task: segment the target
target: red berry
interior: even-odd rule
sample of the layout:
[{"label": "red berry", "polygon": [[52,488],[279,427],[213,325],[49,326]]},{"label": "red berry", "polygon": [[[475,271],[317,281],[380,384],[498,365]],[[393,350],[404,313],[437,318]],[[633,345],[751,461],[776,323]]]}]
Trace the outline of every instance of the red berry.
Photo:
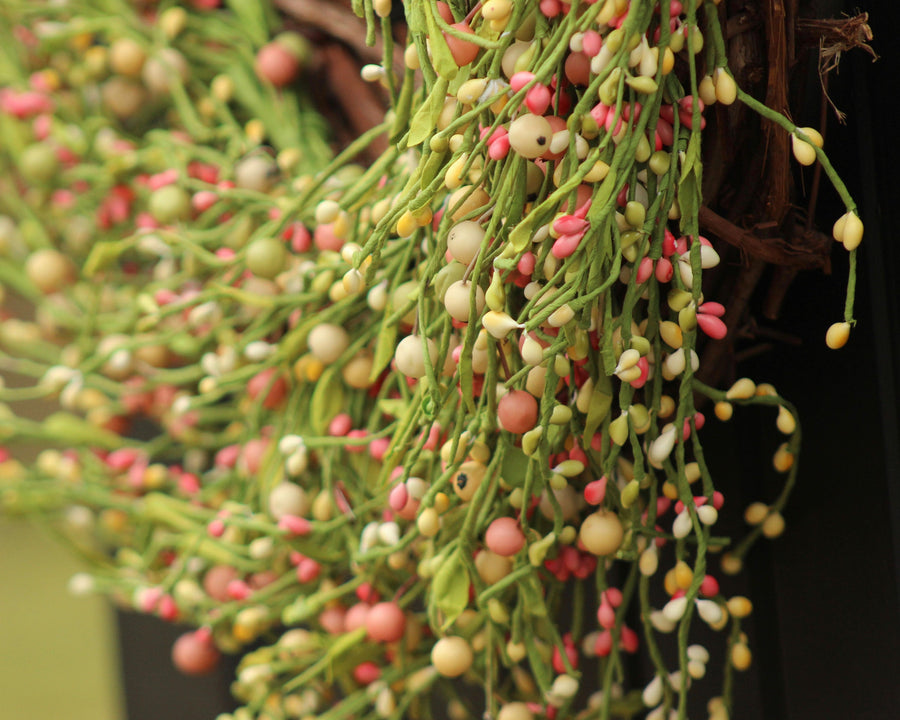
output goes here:
[{"label": "red berry", "polygon": [[[479,46],[474,43],[460,39],[447,33],[444,33],[445,40],[455,63],[460,67],[467,65],[474,61],[479,52]],[[474,35],[474,31],[464,22],[450,24],[450,27],[459,32]]]},{"label": "red berry", "polygon": [[501,398],[498,404],[498,419],[503,429],[516,434],[521,434],[533,429],[538,420],[539,409],[537,400],[527,391],[519,390],[511,390]]},{"label": "red berry", "polygon": [[360,602],[350,607],[345,616],[344,624],[347,632],[350,632],[360,627],[365,627],[367,619],[371,606],[364,602]]},{"label": "red berry", "polygon": [[255,72],[260,79],[267,81],[278,87],[283,87],[289,84],[297,77],[300,67],[299,60],[284,47],[276,42],[270,42],[258,51],[255,63]]},{"label": "red berry", "polygon": [[202,675],[210,673],[217,665],[221,656],[214,644],[208,630],[201,629],[181,635],[175,642],[172,649],[172,661],[176,668],[183,673],[189,675]]},{"label": "red berry", "polygon": [[248,395],[254,400],[260,399],[265,409],[275,409],[283,402],[288,390],[288,385],[284,375],[278,368],[270,367],[256,374],[249,382],[247,387]]},{"label": "red berry", "polygon": [[365,624],[368,635],[371,640],[378,642],[394,642],[400,640],[405,632],[406,616],[397,603],[393,602],[382,602],[372,606],[367,615]]},{"label": "red berry", "polygon": [[525,537],[516,520],[510,517],[501,517],[492,521],[485,534],[485,543],[489,550],[500,556],[509,557],[516,555],[525,545]]},{"label": "red berry", "polygon": [[238,579],[238,572],[234,567],[227,565],[217,565],[209,569],[205,574],[203,580],[203,587],[207,594],[214,599],[220,602],[227,602],[231,599],[227,591],[228,585],[234,580]]}]

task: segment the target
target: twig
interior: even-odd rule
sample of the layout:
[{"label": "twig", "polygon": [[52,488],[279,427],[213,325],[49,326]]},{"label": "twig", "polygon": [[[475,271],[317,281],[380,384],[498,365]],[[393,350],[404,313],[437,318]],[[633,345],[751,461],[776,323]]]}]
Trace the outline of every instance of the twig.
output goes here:
[{"label": "twig", "polygon": [[796,25],[798,45],[819,46],[818,72],[824,95],[840,122],[845,122],[845,114],[837,108],[827,92],[827,75],[838,67],[842,53],[857,48],[863,49],[871,55],[874,61],[879,57],[868,43],[873,39],[873,34],[868,22],[868,13],[861,13],[853,17],[840,19],[817,19],[807,18],[798,20]]},{"label": "twig", "polygon": [[[323,60],[323,71],[328,75],[328,87],[337,90],[332,94],[334,99],[341,107],[341,116],[349,122],[353,136],[358,136],[384,121],[385,107],[376,95],[371,85],[359,77],[359,69],[355,61],[348,51],[338,44],[329,44],[321,49]],[[383,134],[372,141],[365,153],[372,161],[387,149],[387,138]]]},{"label": "twig", "polygon": [[[276,6],[299,23],[316,29],[350,46],[363,62],[380,64],[383,60],[381,39],[376,37],[375,45],[370,47],[366,43],[366,29],[365,22],[354,14],[350,8],[334,0],[272,0]],[[402,49],[398,46],[394,48],[394,72],[402,72],[403,64]]]},{"label": "twig", "polygon": [[750,230],[741,228],[706,207],[701,207],[699,214],[700,226],[711,234],[740,249],[752,258],[776,265],[784,265],[801,269],[827,268],[829,263],[828,245],[822,240],[823,236],[819,233],[813,232],[805,238],[805,242],[792,244],[779,237],[759,237]]}]

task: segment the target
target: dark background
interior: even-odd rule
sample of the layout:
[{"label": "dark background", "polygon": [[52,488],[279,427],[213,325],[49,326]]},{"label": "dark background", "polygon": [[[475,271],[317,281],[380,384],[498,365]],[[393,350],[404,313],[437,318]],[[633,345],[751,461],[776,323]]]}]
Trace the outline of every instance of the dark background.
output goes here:
[{"label": "dark background", "polygon": [[[888,0],[871,0],[862,8],[869,11],[878,63],[859,50],[846,54],[829,88],[835,103],[849,115],[843,127],[830,118],[825,147],[857,202],[867,231],[861,247],[855,328],[848,346],[836,353],[824,347],[824,329],[842,317],[847,255],[838,245],[833,253],[833,274],[802,273],[789,290],[780,319],[766,324],[799,340],[741,363],[740,374],[773,384],[800,409],[804,437],[799,483],[784,513],[788,527],[781,539],[759,542],[748,558],[746,571],[739,579],[723,581],[725,593],[743,592],[753,599],[755,611],[747,627],[754,658],[753,667],[737,679],[733,720],[890,720],[900,717],[900,475],[900,342],[898,235],[900,224],[900,153],[897,146],[900,81],[897,59],[900,6]],[[170,667],[169,650],[179,631],[138,615],[120,615],[124,683],[129,720],[204,720],[232,707],[228,687],[235,666],[227,664],[218,675],[201,681],[181,677]],[[771,469],[771,452],[779,441],[771,413],[740,410],[729,424],[710,422],[704,431],[708,460],[728,499],[720,524],[739,528],[742,508],[754,500],[772,500],[778,493],[781,480]],[[826,229],[842,211],[834,195],[823,189],[817,225]],[[856,13],[856,4],[822,3],[822,16]],[[818,103],[811,101],[808,117],[794,118],[798,125],[817,125]]]}]

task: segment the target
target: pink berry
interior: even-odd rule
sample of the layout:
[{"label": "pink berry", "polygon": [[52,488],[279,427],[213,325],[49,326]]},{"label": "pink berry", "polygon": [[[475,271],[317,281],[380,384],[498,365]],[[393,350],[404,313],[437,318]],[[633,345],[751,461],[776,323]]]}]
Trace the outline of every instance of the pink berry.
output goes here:
[{"label": "pink berry", "polygon": [[700,587],[700,594],[707,598],[714,597],[719,594],[719,584],[715,577],[711,575],[705,575]]},{"label": "pink berry", "polygon": [[[566,666],[563,660],[563,656],[558,646],[554,646],[552,658],[552,665],[555,672],[561,674],[566,673]],[[578,668],[578,649],[570,642],[564,642],[564,651],[570,665],[574,668]]]},{"label": "pink berry", "polygon": [[247,392],[251,399],[260,401],[265,409],[276,409],[284,400],[288,390],[288,384],[284,375],[278,368],[272,367],[261,371],[250,380],[247,387]]},{"label": "pink berry", "polygon": [[310,521],[305,518],[293,515],[284,515],[279,520],[278,527],[287,532],[289,536],[303,536],[307,535],[311,532],[312,528]]},{"label": "pink berry", "polygon": [[636,632],[626,626],[623,625],[620,632],[620,643],[624,651],[630,653],[636,653],[639,647],[639,638]]},{"label": "pink berry", "polygon": [[530,82],[535,78],[534,74],[528,71],[518,71],[510,79],[510,87],[513,92],[517,92]]},{"label": "pink berry", "polygon": [[359,602],[352,606],[346,613],[344,622],[346,631],[350,632],[361,627],[365,627],[368,614],[372,606],[363,602]]},{"label": "pink berry", "polygon": [[366,618],[365,625],[369,639],[378,642],[396,642],[403,637],[406,625],[406,616],[397,603],[386,601],[372,606]]},{"label": "pink berry", "polygon": [[369,604],[374,604],[381,598],[378,592],[370,582],[364,582],[356,589],[355,593],[358,599],[362,602]]},{"label": "pink berry", "polygon": [[381,670],[377,664],[371,661],[366,661],[354,667],[353,674],[354,678],[360,685],[368,685],[378,680],[381,674]]},{"label": "pink berry", "polygon": [[[444,38],[457,66],[462,67],[469,64],[475,60],[479,53],[479,46],[474,43],[467,41],[445,33]],[[449,26],[459,32],[467,34],[474,34],[474,32],[464,20],[463,22],[453,23]]]},{"label": "pink berry", "polygon": [[511,390],[501,398],[498,404],[498,419],[503,429],[516,434],[521,434],[533,429],[538,420],[539,409],[537,401],[529,392],[522,390]]},{"label": "pink berry", "polygon": [[319,616],[318,621],[325,631],[332,635],[340,635],[347,631],[345,623],[346,611],[343,607],[332,607],[324,610]]},{"label": "pink berry", "polygon": [[697,323],[700,328],[705,334],[714,339],[722,339],[726,336],[728,331],[727,327],[720,318],[702,313],[698,313],[696,316]]},{"label": "pink berry", "polygon": [[353,422],[351,416],[346,413],[340,413],[333,418],[329,424],[328,431],[330,436],[339,437],[346,436],[349,431],[351,430]]},{"label": "pink berry", "polygon": [[618,588],[610,587],[603,594],[604,599],[613,607],[615,608],[620,606],[623,600],[622,592]]},{"label": "pink berry", "polygon": [[591,505],[598,505],[602,503],[605,497],[607,480],[606,480],[605,476],[597,480],[593,481],[586,486],[584,490],[584,496],[587,503]]},{"label": "pink berry", "polygon": [[238,578],[238,572],[234,567],[227,565],[216,565],[209,569],[205,574],[203,578],[203,588],[210,597],[220,602],[226,602],[230,600],[227,590],[229,584]]},{"label": "pink berry", "polygon": [[271,83],[277,87],[283,87],[291,83],[299,73],[300,65],[299,60],[284,47],[276,42],[270,42],[259,50],[257,54],[254,68],[258,77]]},{"label": "pink berry", "polygon": [[597,637],[595,644],[594,650],[597,656],[601,657],[605,657],[609,655],[612,649],[612,637],[609,630],[603,630]]},{"label": "pink berry", "polygon": [[500,556],[509,557],[516,555],[524,546],[526,539],[516,520],[509,517],[501,517],[492,521],[485,534],[485,543],[488,549]]},{"label": "pink berry", "polygon": [[409,498],[408,491],[405,484],[401,483],[392,489],[389,495],[389,504],[392,509],[398,512],[402,510],[406,504]]},{"label": "pink berry", "polygon": [[296,574],[299,582],[304,583],[312,582],[314,580],[319,576],[321,569],[320,563],[311,558],[303,558],[299,563],[297,567]]},{"label": "pink berry", "polygon": [[183,673],[189,675],[202,675],[210,673],[217,665],[221,656],[213,643],[209,630],[201,629],[196,631],[186,633],[180,636],[175,642],[172,649],[172,661],[176,668]]},{"label": "pink berry", "polygon": [[545,85],[538,83],[530,88],[527,92],[525,98],[525,103],[530,112],[536,115],[543,115],[548,109],[552,100],[552,95],[550,89]]},{"label": "pink berry", "polygon": [[600,626],[606,629],[614,628],[616,619],[615,616],[615,612],[612,606],[606,602],[602,602],[598,609],[597,615]]}]

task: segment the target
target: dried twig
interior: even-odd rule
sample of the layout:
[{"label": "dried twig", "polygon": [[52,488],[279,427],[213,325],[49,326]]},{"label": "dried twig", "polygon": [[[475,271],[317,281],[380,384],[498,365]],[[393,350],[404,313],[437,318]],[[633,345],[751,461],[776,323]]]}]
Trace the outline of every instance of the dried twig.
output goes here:
[{"label": "dried twig", "polygon": [[871,55],[874,61],[879,57],[868,43],[872,41],[873,34],[868,22],[868,13],[863,12],[853,17],[838,19],[800,19],[797,23],[797,35],[799,44],[819,46],[818,73],[824,94],[840,122],[845,122],[846,115],[838,109],[827,93],[827,75],[837,69],[843,53],[856,48],[861,48]]},{"label": "dried twig", "polygon": [[826,269],[829,265],[829,258],[831,239],[815,231],[792,236],[793,242],[787,242],[784,238],[775,236],[761,237],[751,230],[739,227],[708,208],[704,207],[700,209],[699,217],[701,229],[738,248],[752,258],[764,261],[768,263],[793,267],[799,269]]},{"label": "dried twig", "polygon": [[[321,48],[323,69],[328,79],[327,87],[336,89],[332,98],[340,105],[341,115],[349,124],[354,137],[362,134],[383,121],[385,108],[373,87],[359,77],[359,69],[354,58],[345,48],[338,44],[330,44]],[[366,150],[365,154],[372,162],[387,149],[387,139],[383,136],[376,137]]]},{"label": "dried twig", "polygon": [[[314,28],[335,39],[349,46],[364,63],[383,63],[383,48],[381,38],[376,36],[375,46],[367,46],[366,41],[366,29],[365,22],[354,14],[348,6],[334,0],[272,0],[279,9],[302,25]],[[402,48],[395,45],[393,61],[395,68],[403,68]]]}]

